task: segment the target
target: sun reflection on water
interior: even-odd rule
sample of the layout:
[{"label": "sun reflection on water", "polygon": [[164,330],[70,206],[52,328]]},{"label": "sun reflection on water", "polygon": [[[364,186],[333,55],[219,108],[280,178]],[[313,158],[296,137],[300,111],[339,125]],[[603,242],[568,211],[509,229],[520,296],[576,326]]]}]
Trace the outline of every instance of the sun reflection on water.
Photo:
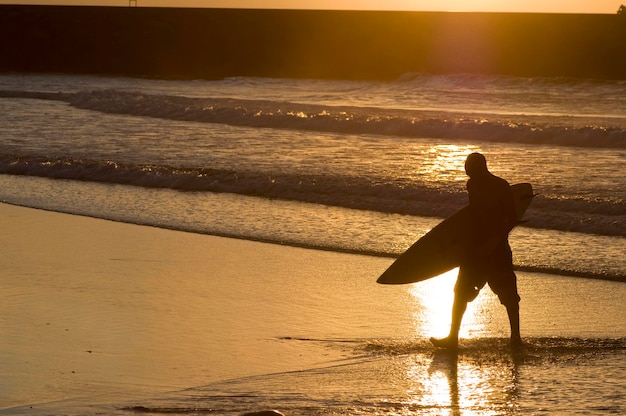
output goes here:
[{"label": "sun reflection on water", "polygon": [[426,154],[422,153],[419,154],[420,162],[416,174],[423,178],[432,178],[437,181],[460,182],[467,180],[464,169],[464,163],[468,154],[475,152],[481,152],[480,148],[474,145],[460,145],[440,144],[431,146]]},{"label": "sun reflection on water", "polygon": [[[414,301],[412,316],[417,337],[443,337],[448,334],[451,318],[451,312],[454,296],[454,286],[458,273],[458,267],[435,278],[408,286],[408,290]],[[495,306],[492,297],[488,294],[481,293],[468,307],[464,316],[460,334],[460,338],[473,338],[486,335],[486,322],[490,322],[490,309]],[[488,291],[487,287],[482,291]]]},{"label": "sun reflection on water", "polygon": [[[408,359],[404,371],[406,390],[403,414],[442,415],[492,415],[513,413],[518,409],[517,370],[515,359],[490,338],[505,335],[506,322],[501,319],[493,319],[494,313],[501,316],[506,312],[499,304],[497,297],[486,286],[474,301],[468,305],[460,333],[461,349],[457,352],[433,351],[431,358],[427,354]],[[448,335],[454,292],[458,269],[454,269],[430,280],[407,286],[407,290],[413,302],[413,322],[417,338],[442,337]],[[466,344],[463,348],[463,338]]]},{"label": "sun reflection on water", "polygon": [[442,415],[493,415],[514,413],[518,409],[519,395],[518,390],[517,365],[509,357],[485,351],[487,359],[482,360],[471,355],[460,355],[443,352],[435,353],[429,364],[417,358],[406,367],[406,392],[405,411],[401,414]]},{"label": "sun reflection on water", "polygon": [[408,286],[409,293],[414,300],[415,304],[412,314],[416,333],[419,337],[427,337],[434,336],[438,337],[447,335],[450,323],[451,311],[453,299],[453,289],[457,274],[458,269],[454,269],[439,276],[429,280]]}]

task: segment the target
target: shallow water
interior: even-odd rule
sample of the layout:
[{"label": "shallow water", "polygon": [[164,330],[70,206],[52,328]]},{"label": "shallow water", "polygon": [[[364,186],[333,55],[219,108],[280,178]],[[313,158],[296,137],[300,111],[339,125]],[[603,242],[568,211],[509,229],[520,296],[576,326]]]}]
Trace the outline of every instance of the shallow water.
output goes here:
[{"label": "shallow water", "polygon": [[[206,234],[225,236],[337,251],[361,253],[390,257],[398,256],[415,241],[438,223],[441,219],[353,209],[292,201],[243,196],[229,193],[185,192],[86,182],[52,180],[43,178],[0,175],[0,200],[17,204],[114,220]],[[626,280],[626,238],[527,228],[523,226],[513,230],[510,238],[515,264],[522,269],[568,275],[588,276],[622,281]]]},{"label": "shallow water", "polygon": [[[302,415],[312,414],[329,415],[459,415],[468,414],[491,415],[536,414],[620,414],[624,409],[624,389],[619,379],[623,371],[614,369],[623,359],[623,353],[609,352],[605,357],[586,357],[584,353],[552,354],[548,352],[536,361],[510,355],[504,347],[482,346],[479,341],[475,351],[454,356],[443,353],[426,353],[412,352],[394,357],[379,357],[356,359],[325,368],[239,379],[188,390],[168,397],[146,401],[144,405],[127,406],[123,410],[155,414],[172,413],[213,414],[236,415],[251,409],[282,409],[285,414]],[[600,380],[593,375],[602,370],[603,376]]]}]

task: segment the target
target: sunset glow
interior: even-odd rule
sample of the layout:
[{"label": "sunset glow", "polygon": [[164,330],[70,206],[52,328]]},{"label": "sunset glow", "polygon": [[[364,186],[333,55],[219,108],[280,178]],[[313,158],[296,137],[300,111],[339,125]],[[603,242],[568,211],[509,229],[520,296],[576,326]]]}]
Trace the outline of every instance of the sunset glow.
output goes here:
[{"label": "sunset glow", "polygon": [[[620,5],[619,0],[598,0],[594,1],[582,0],[556,0],[549,2],[537,0],[514,0],[506,2],[495,0],[476,0],[472,1],[458,0],[442,0],[438,1],[420,0],[347,0],[341,1],[323,0],[180,0],[137,0],[136,4],[140,7],[208,7],[231,8],[262,8],[285,9],[340,9],[363,10],[411,10],[415,11],[484,12],[579,13],[599,13],[612,14],[616,13]],[[64,5],[119,6],[129,6],[129,1],[123,0],[0,0],[0,4],[31,4]]]},{"label": "sunset glow", "polygon": [[[417,335],[423,337],[446,337],[450,328],[451,311],[454,294],[453,288],[458,274],[458,267],[431,280],[410,286],[409,291],[416,301],[416,306],[412,313]],[[488,336],[493,336],[494,334],[486,334],[484,320],[490,309],[499,307],[490,293],[478,297],[475,302],[468,305],[468,309],[464,317],[462,329],[459,335],[463,338],[472,338]]]},{"label": "sunset glow", "polygon": [[[447,337],[450,326],[452,305],[454,296],[454,287],[458,273],[458,267],[437,277],[407,287],[408,291],[415,301],[412,311],[413,322],[415,326],[415,332],[418,337]],[[508,326],[505,309],[500,303],[498,297],[486,286],[475,300],[469,304],[461,325],[460,337],[466,339],[490,337],[508,337]],[[496,328],[504,328],[506,332],[493,332],[493,328],[486,323],[492,324],[497,322]]]}]

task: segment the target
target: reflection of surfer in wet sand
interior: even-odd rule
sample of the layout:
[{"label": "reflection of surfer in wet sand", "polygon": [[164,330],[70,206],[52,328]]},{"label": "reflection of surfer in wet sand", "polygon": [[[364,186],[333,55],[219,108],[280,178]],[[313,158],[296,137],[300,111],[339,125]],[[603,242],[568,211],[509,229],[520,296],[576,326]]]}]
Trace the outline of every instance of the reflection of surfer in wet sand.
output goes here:
[{"label": "reflection of surfer in wet sand", "polygon": [[513,196],[507,181],[494,175],[488,171],[485,157],[479,153],[473,153],[468,156],[465,163],[465,171],[470,178],[467,183],[471,213],[474,219],[473,224],[475,228],[476,244],[470,244],[465,257],[461,262],[458,278],[454,290],[455,294],[452,312],[452,321],[449,336],[441,339],[431,338],[431,342],[439,348],[457,348],[460,325],[468,303],[474,300],[484,285],[488,283],[490,287],[498,296],[502,304],[506,307],[511,327],[511,343],[515,348],[522,345],[519,324],[519,304],[520,298],[517,291],[516,276],[513,270],[512,255],[508,240],[508,234],[516,224],[517,220]]}]

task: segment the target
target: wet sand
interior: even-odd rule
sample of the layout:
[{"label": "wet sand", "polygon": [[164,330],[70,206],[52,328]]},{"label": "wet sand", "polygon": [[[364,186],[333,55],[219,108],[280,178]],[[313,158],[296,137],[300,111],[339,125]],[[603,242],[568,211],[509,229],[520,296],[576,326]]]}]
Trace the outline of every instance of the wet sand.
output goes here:
[{"label": "wet sand", "polygon": [[[124,391],[158,391],[202,385],[215,380],[309,367],[345,355],[321,347],[311,349],[306,357],[276,338],[294,333],[291,328],[302,322],[297,318],[285,329],[274,323],[290,311],[282,306],[291,302],[289,284],[285,285],[283,293],[273,293],[258,287],[254,280],[287,281],[290,274],[316,275],[317,264],[326,264],[325,270],[334,269],[337,276],[346,271],[345,255],[180,232],[0,204],[0,244],[2,248],[0,288],[2,299],[0,310],[0,409],[110,393],[117,398]],[[359,267],[375,265],[378,270],[390,259],[373,259]]]},{"label": "wet sand", "polygon": [[[254,376],[241,387],[251,390],[291,387],[318,394],[313,386],[335,383],[351,387],[343,395],[359,394],[362,368],[376,381],[387,366],[403,365],[387,374],[389,385],[380,384],[381,395],[398,395],[395,374],[422,361],[427,368],[433,357],[426,338],[447,330],[451,289],[455,276],[437,278],[419,285],[388,288],[373,282],[392,260],[311,250],[179,232],[0,204],[1,245],[0,311],[0,414],[40,407],[80,415],[75,403],[128,403],[145,407],[156,406],[155,395],[188,389],[227,391],[233,384],[219,385],[222,381]],[[626,291],[622,283],[520,273],[523,335],[534,345],[529,357],[549,362],[556,353],[556,363],[596,356],[608,344],[608,352],[623,349],[626,321],[622,304]],[[462,332],[465,362],[501,361],[508,331],[504,310],[490,293],[484,290],[468,311]],[[305,369],[329,380],[298,387],[286,372]],[[365,361],[335,376],[336,364],[365,357]],[[331,368],[317,373],[312,368]],[[180,393],[173,400],[180,406]],[[484,347],[492,351],[484,358]]]}]

